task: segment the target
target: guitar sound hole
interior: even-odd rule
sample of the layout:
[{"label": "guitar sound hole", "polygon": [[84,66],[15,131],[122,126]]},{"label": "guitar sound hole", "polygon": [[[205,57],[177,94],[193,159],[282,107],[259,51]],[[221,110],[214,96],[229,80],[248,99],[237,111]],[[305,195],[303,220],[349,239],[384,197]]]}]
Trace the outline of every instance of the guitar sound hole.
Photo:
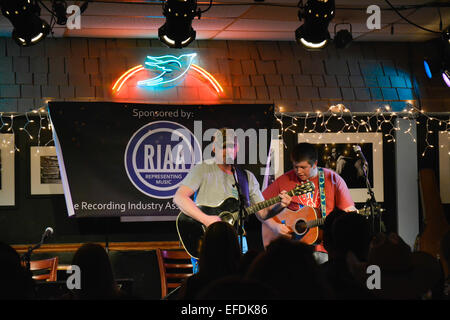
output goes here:
[{"label": "guitar sound hole", "polygon": [[295,227],[295,232],[298,234],[302,234],[307,230],[307,226],[305,221],[303,220],[298,220],[295,224],[294,229]]}]

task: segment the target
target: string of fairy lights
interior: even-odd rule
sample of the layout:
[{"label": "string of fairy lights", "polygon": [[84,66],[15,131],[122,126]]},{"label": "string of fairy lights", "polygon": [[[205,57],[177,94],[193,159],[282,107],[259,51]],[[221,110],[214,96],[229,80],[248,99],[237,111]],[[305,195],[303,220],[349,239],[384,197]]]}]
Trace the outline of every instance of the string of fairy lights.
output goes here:
[{"label": "string of fairy lights", "polygon": [[[11,134],[16,137],[16,130],[18,130],[25,133],[31,141],[32,140],[37,141],[37,146],[49,146],[53,141],[53,134],[51,137],[45,144],[42,144],[41,139],[41,135],[44,129],[51,133],[52,127],[50,119],[47,111],[45,107],[41,107],[41,108],[22,113],[0,112],[0,134]],[[24,125],[17,128],[15,128],[15,120],[22,117],[24,116],[26,121]],[[29,126],[33,126],[37,123],[38,128],[36,136],[34,136],[31,134]],[[14,140],[13,147],[11,152],[20,152],[20,150],[17,146],[15,138]],[[9,140],[3,139],[1,144],[9,144],[12,142]],[[38,116],[39,120],[30,119],[30,115]]]},{"label": "string of fairy lights", "polygon": [[[426,129],[424,142],[425,146],[420,156],[424,157],[430,149],[434,149],[436,146],[430,142],[430,135],[438,132],[429,129],[433,121],[439,126],[437,131],[443,131],[450,135],[450,115],[448,120],[439,119],[417,108],[413,105],[409,104],[404,108],[402,112],[394,112],[388,105],[378,108],[374,112],[367,114],[357,113],[353,113],[342,104],[339,104],[330,106],[327,112],[318,111],[310,113],[284,113],[279,111],[274,113],[276,120],[279,124],[280,128],[279,140],[285,141],[285,133],[290,132],[296,134],[302,135],[306,133],[313,133],[318,134],[318,140],[322,138],[321,134],[334,132],[339,135],[347,132],[357,133],[368,132],[384,134],[387,143],[396,143],[396,134],[401,133],[409,135],[414,143],[418,143],[412,132],[414,124],[421,124],[418,120],[419,116],[424,116],[426,120],[425,125]],[[402,131],[399,123],[395,120],[399,118],[407,120],[409,124],[407,129]],[[338,127],[339,121],[342,125],[336,132],[328,127],[331,120],[334,128]],[[284,118],[291,119],[285,122]],[[313,121],[311,126],[308,120]]]},{"label": "string of fairy lights", "polygon": [[[315,112],[291,113],[275,112],[274,116],[280,127],[280,140],[285,141],[284,137],[287,132],[297,134],[314,133],[318,134],[321,140],[321,133],[329,133],[333,132],[339,135],[347,132],[360,133],[364,132],[383,133],[388,143],[395,143],[397,134],[401,132],[410,136],[413,142],[418,143],[412,132],[414,124],[421,124],[418,120],[419,116],[425,116],[425,128],[424,149],[421,154],[423,158],[430,149],[437,148],[430,141],[430,135],[443,131],[450,135],[450,119],[444,120],[431,115],[411,104],[407,104],[406,108],[401,112],[394,112],[388,105],[378,108],[373,113],[353,113],[342,104],[331,105],[326,112],[319,111]],[[5,133],[16,135],[16,130],[24,132],[29,139],[37,142],[37,146],[49,146],[53,141],[53,134],[46,143],[42,145],[41,136],[43,130],[52,131],[52,127],[46,107],[40,108],[23,113],[0,112],[0,134]],[[409,124],[408,128],[402,131],[396,118],[407,120]],[[15,122],[20,117],[24,117],[26,121],[23,125],[15,129]],[[33,126],[38,126],[37,133],[34,137],[31,133]],[[433,123],[438,125],[438,130],[433,131],[430,127]],[[12,152],[21,152],[14,141],[14,146]],[[330,128],[330,120],[334,128],[339,127],[337,131]],[[290,119],[289,125],[285,124],[284,118]],[[30,116],[39,117],[39,120],[30,119]],[[10,143],[10,141],[3,140],[3,143]],[[308,124],[312,121],[312,127]]]}]

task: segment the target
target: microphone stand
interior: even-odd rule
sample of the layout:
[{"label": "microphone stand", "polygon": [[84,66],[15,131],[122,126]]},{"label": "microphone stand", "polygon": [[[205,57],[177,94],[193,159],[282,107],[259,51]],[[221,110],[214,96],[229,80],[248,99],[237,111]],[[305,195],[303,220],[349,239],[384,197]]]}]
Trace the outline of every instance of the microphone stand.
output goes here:
[{"label": "microphone stand", "polygon": [[[372,190],[368,176],[368,170],[367,172],[368,164],[365,160],[366,159],[362,159],[363,163],[363,172],[365,177],[365,181],[369,196],[369,197],[366,201],[366,206],[370,206],[371,218],[371,229],[372,235],[375,235],[375,211],[378,207],[373,190]],[[379,232],[381,232],[381,213],[379,213],[380,217],[379,226]]]},{"label": "microphone stand", "polygon": [[237,179],[236,174],[235,165],[233,164],[231,165],[231,169],[235,181],[235,185],[237,189],[238,195],[239,208],[238,229],[238,235],[240,239],[240,249],[242,255],[243,253],[243,234],[244,230],[243,226],[244,224],[244,220],[246,217],[245,204],[246,202],[239,183]]},{"label": "microphone stand", "polygon": [[40,242],[32,246],[28,247],[28,249],[26,253],[25,253],[21,256],[21,260],[25,262],[25,266],[28,271],[30,270],[30,264],[32,252],[37,249],[40,248],[43,243],[45,239],[45,236],[43,235]]}]

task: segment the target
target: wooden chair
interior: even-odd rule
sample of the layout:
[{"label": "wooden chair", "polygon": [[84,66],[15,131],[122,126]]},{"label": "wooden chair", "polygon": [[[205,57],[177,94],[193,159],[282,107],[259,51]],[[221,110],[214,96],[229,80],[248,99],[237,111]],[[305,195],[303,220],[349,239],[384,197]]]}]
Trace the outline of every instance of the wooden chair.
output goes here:
[{"label": "wooden chair", "polygon": [[33,271],[39,271],[48,269],[49,271],[48,273],[42,274],[38,274],[33,276],[33,279],[37,280],[56,281],[57,281],[57,275],[58,257],[48,259],[31,261],[30,262],[30,270]]},{"label": "wooden chair", "polygon": [[157,248],[156,251],[157,256],[161,282],[161,298],[163,298],[174,289],[180,286],[184,279],[192,275],[193,275],[193,266],[191,262],[189,254],[184,250],[165,250]]}]

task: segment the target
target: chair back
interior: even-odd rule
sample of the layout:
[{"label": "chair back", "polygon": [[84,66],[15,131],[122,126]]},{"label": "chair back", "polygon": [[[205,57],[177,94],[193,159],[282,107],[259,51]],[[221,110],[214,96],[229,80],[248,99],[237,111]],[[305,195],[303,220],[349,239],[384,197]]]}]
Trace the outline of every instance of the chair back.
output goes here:
[{"label": "chair back", "polygon": [[160,274],[161,284],[161,298],[166,297],[168,293],[181,285],[184,279],[192,275],[193,275],[193,267],[190,255],[184,250],[166,250],[157,248],[156,251],[158,262]]},{"label": "chair back", "polygon": [[38,271],[47,270],[50,272],[43,274],[39,274],[33,275],[33,279],[37,280],[56,281],[57,281],[57,275],[58,257],[48,259],[31,261],[30,262],[30,270],[34,273],[33,271]]}]

